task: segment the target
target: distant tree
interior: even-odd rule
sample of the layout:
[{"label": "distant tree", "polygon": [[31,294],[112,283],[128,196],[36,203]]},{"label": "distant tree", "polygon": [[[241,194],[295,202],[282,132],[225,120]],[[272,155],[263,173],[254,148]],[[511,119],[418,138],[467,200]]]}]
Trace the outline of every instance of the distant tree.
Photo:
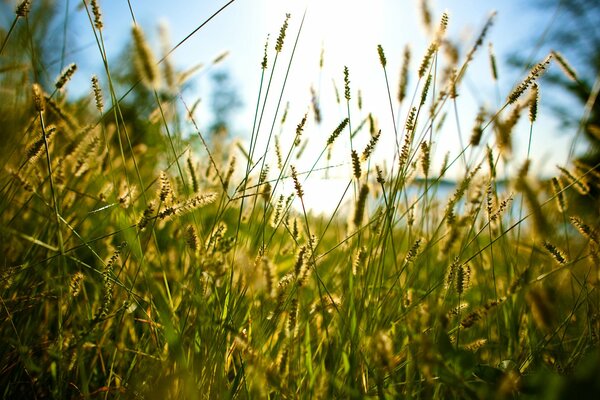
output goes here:
[{"label": "distant tree", "polygon": [[242,105],[237,92],[231,80],[230,74],[225,70],[218,70],[211,75],[211,82],[212,88],[211,93],[210,106],[213,116],[213,121],[210,128],[211,132],[216,133],[229,131],[231,122],[231,114]]}]

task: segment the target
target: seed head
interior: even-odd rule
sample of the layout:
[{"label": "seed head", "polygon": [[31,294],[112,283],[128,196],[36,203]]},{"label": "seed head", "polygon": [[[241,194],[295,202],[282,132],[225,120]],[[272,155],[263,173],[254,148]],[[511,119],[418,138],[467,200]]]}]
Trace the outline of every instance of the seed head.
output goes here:
[{"label": "seed head", "polygon": [[56,89],[60,90],[71,78],[75,72],[77,68],[76,64],[72,63],[63,70],[56,83],[55,84]]},{"label": "seed head", "polygon": [[37,112],[43,112],[45,108],[45,101],[43,91],[40,85],[36,83],[35,82],[32,86],[33,98],[34,106]]},{"label": "seed head", "polygon": [[143,32],[139,26],[135,25],[132,29],[133,38],[134,40],[135,56],[134,58],[136,70],[142,81],[148,88],[157,88],[159,81],[159,74],[156,62],[153,54],[146,40]]},{"label": "seed head", "polygon": [[386,67],[387,61],[385,56],[384,51],[381,45],[379,44],[377,48],[378,53],[381,65],[384,69]]},{"label": "seed head", "polygon": [[99,112],[102,112],[104,106],[102,92],[99,83],[97,75],[93,75],[91,79],[92,83],[92,85],[95,101],[96,107]]},{"label": "seed head", "polygon": [[288,22],[291,15],[288,13],[281,28],[280,29],[280,33],[277,39],[275,49],[277,53],[281,52],[285,37],[287,28],[288,28]]},{"label": "seed head", "polygon": [[350,94],[350,88],[349,71],[347,66],[344,66],[344,86],[345,90],[344,91],[345,98],[348,102],[349,101],[351,97]]},{"label": "seed head", "polygon": [[360,179],[361,174],[361,170],[360,161],[357,153],[356,150],[352,150],[351,153],[352,164],[353,170],[353,174],[356,179]]},{"label": "seed head", "polygon": [[29,0],[24,0],[17,6],[16,13],[17,17],[26,17],[30,11],[31,5],[31,1]]},{"label": "seed head", "polygon": [[96,29],[101,30],[103,27],[102,17],[100,9],[98,5],[97,0],[91,0],[91,3],[90,3],[94,17],[94,24],[96,28]]}]

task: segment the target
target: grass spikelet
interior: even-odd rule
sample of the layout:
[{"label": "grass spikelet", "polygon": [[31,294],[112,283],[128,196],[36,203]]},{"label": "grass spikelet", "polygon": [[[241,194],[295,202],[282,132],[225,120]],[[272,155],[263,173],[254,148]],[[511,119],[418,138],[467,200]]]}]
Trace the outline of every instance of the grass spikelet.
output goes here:
[{"label": "grass spikelet", "polygon": [[496,210],[490,217],[490,221],[494,221],[498,219],[503,214],[505,210],[507,210],[509,206],[513,200],[513,196],[511,193],[507,198],[501,201]]},{"label": "grass spikelet", "polygon": [[568,204],[561,181],[558,178],[554,177],[551,180],[552,187],[556,202],[557,208],[559,212],[564,213],[568,207]]},{"label": "grass spikelet", "polygon": [[354,227],[358,228],[361,226],[364,216],[366,204],[367,197],[369,192],[369,188],[367,184],[363,184],[360,189],[359,195],[356,204],[354,215],[352,220]]},{"label": "grass spikelet", "polygon": [[567,78],[573,81],[578,81],[577,74],[574,69],[567,61],[560,52],[556,51],[553,50],[551,53],[564,74]]},{"label": "grass spikelet", "polygon": [[191,211],[209,204],[215,201],[217,197],[216,193],[207,193],[203,194],[199,194],[187,200],[172,206],[167,207],[162,211],[158,213],[157,218],[161,220],[175,215],[180,216]]},{"label": "grass spikelet", "polygon": [[45,109],[45,101],[44,94],[43,90],[39,84],[35,83],[32,86],[33,101],[35,109],[38,112],[43,112]]},{"label": "grass spikelet", "polygon": [[399,162],[398,160],[399,166],[399,171],[403,171],[409,159],[410,155],[410,147],[412,143],[411,139],[412,135],[407,131],[405,135],[402,147],[400,153]]},{"label": "grass spikelet", "polygon": [[387,63],[383,48],[382,47],[380,43],[377,47],[377,49],[381,66],[384,68],[386,67]]},{"label": "grass spikelet", "polygon": [[407,253],[407,254],[404,261],[408,264],[409,263],[413,262],[416,258],[418,254],[421,244],[423,240],[422,238],[418,238],[413,244]]},{"label": "grass spikelet", "polygon": [[436,35],[437,39],[440,40],[443,38],[446,32],[448,24],[449,18],[448,14],[445,10],[442,14]]},{"label": "grass spikelet", "polygon": [[301,143],[301,138],[303,130],[307,120],[308,115],[306,112],[303,118],[299,124],[297,125],[295,138],[294,140],[294,144],[297,148]]},{"label": "grass spikelet", "polygon": [[103,24],[101,12],[98,4],[97,0],[91,0],[90,3],[92,9],[92,13],[94,17],[94,25],[96,29],[101,30],[103,28]]},{"label": "grass spikelet", "polygon": [[342,132],[348,124],[349,122],[349,118],[345,118],[335,129],[330,136],[327,141],[327,145],[332,145],[333,143]]},{"label": "grass spikelet", "polygon": [[278,53],[282,51],[282,49],[288,26],[288,23],[291,16],[291,14],[287,13],[283,24],[281,28],[280,29],[280,33],[276,41],[275,49]]},{"label": "grass spikelet", "polygon": [[291,300],[290,307],[288,315],[288,330],[290,337],[296,337],[297,333],[296,330],[297,324],[298,304],[298,300],[299,299],[295,298]]},{"label": "grass spikelet", "polygon": [[91,79],[94,97],[95,101],[96,108],[101,114],[103,111],[104,105],[102,93],[99,83],[98,77],[94,74]]},{"label": "grass spikelet", "polygon": [[405,125],[406,131],[409,132],[414,131],[415,127],[415,121],[417,109],[416,107],[412,107],[407,117],[407,119]]},{"label": "grass spikelet", "polygon": [[543,244],[544,247],[552,257],[559,265],[563,265],[567,263],[567,260],[565,254],[554,245],[549,242],[545,241]]},{"label": "grass spikelet", "polygon": [[304,246],[301,246],[298,252],[296,260],[294,267],[294,273],[297,279],[301,276],[305,262],[306,253],[307,249],[306,245],[302,245]]},{"label": "grass spikelet", "polygon": [[588,195],[590,191],[589,185],[580,178],[576,177],[567,169],[560,166],[556,167],[562,172],[562,176],[566,179],[568,183],[572,185],[577,191],[577,192],[583,196]]},{"label": "grass spikelet", "polygon": [[125,184],[122,186],[117,200],[120,206],[125,209],[129,208],[131,205],[137,192],[137,188],[133,185],[129,186]]},{"label": "grass spikelet", "polygon": [[531,94],[528,104],[529,102],[529,119],[531,123],[535,122],[537,117],[539,98],[539,89],[538,84],[534,82],[531,87]]},{"label": "grass spikelet", "polygon": [[361,161],[365,161],[369,158],[373,151],[381,135],[381,130],[379,130],[376,134],[371,136],[371,138],[369,142],[363,151],[361,155]]},{"label": "grass spikelet", "polygon": [[422,22],[426,31],[431,33],[432,27],[432,17],[431,12],[428,5],[428,1],[426,0],[420,0],[419,4],[419,8],[421,13]]},{"label": "grass spikelet", "polygon": [[427,72],[428,69],[431,62],[431,60],[438,48],[438,44],[437,40],[434,40],[429,46],[421,62],[418,72],[418,76],[419,78],[423,78]]},{"label": "grass spikelet", "polygon": [[448,270],[445,283],[446,287],[446,288],[450,289],[454,284],[456,277],[456,273],[459,266],[459,258],[455,257],[453,261],[448,268]]},{"label": "grass spikelet", "polygon": [[487,344],[488,340],[484,338],[481,338],[474,341],[463,346],[464,349],[471,352],[475,352]]},{"label": "grass spikelet", "polygon": [[366,264],[368,254],[366,249],[363,245],[358,251],[356,255],[352,264],[352,274],[356,276],[361,271],[363,271]]},{"label": "grass spikelet", "polygon": [[[26,152],[26,163],[32,163],[36,161],[40,156],[44,148],[44,138],[42,137],[33,143],[29,146]],[[56,126],[50,126],[45,129],[45,140],[49,145],[53,138],[56,131]]]},{"label": "grass spikelet", "polygon": [[191,181],[192,187],[193,192],[196,193],[199,191],[199,184],[196,172],[190,155],[187,159],[187,167],[189,176]]},{"label": "grass spikelet", "polygon": [[475,121],[472,131],[472,134],[470,140],[470,144],[473,146],[479,146],[483,133],[483,124],[485,121],[486,113],[484,108],[480,107],[477,115]]},{"label": "grass spikelet", "polygon": [[429,74],[426,81],[421,94],[420,106],[423,106],[425,103],[431,84],[432,79],[432,75],[430,74]]},{"label": "grass spikelet", "polygon": [[274,287],[275,273],[273,265],[267,257],[263,256],[260,260],[263,274],[265,281],[266,292],[268,296],[272,296],[273,294]]},{"label": "grass spikelet", "polygon": [[188,248],[194,252],[196,252],[198,249],[199,240],[195,229],[193,225],[188,225],[186,229],[185,240],[188,247]]},{"label": "grass spikelet", "polygon": [[456,273],[455,282],[456,290],[457,294],[462,295],[463,292],[469,287],[471,270],[469,264],[462,264],[456,268]]},{"label": "grass spikelet", "polygon": [[518,85],[512,91],[507,98],[507,103],[512,104],[517,101],[520,96],[531,86],[531,84],[543,74],[547,68],[552,58],[552,54],[549,54],[545,60],[535,65],[530,71],[529,75]]},{"label": "grass spikelet", "polygon": [[479,171],[482,165],[478,165],[475,169],[462,180],[453,194],[450,198],[447,204],[444,214],[448,224],[452,225],[455,217],[454,212],[454,207],[458,202],[462,198],[470,184],[473,179]]},{"label": "grass spikelet", "polygon": [[284,202],[284,196],[281,194],[278,199],[273,212],[272,214],[271,223],[272,228],[276,228],[280,222],[282,214]]},{"label": "grass spikelet", "polygon": [[29,0],[23,0],[17,7],[15,12],[17,17],[21,17],[22,18],[27,17],[30,11],[31,5],[31,1]]},{"label": "grass spikelet", "polygon": [[314,119],[317,124],[320,124],[322,120],[321,111],[316,91],[312,85],[310,89],[311,95],[311,106],[313,111]]},{"label": "grass spikelet", "polygon": [[586,238],[590,240],[596,244],[600,244],[599,240],[600,238],[598,231],[588,225],[580,218],[575,216],[571,216],[570,219],[571,224]]},{"label": "grass spikelet", "polygon": [[420,149],[421,151],[420,164],[422,171],[425,176],[428,176],[428,174],[430,166],[430,147],[428,143],[429,142],[423,141],[421,144]]},{"label": "grass spikelet", "polygon": [[343,70],[344,78],[344,96],[347,101],[350,101],[351,97],[350,92],[349,70],[347,66],[344,66],[344,72]]},{"label": "grass spikelet", "polygon": [[145,229],[145,228],[154,215],[155,211],[155,206],[156,206],[154,201],[150,201],[144,211],[137,225],[137,226],[140,231]]},{"label": "grass spikelet", "polygon": [[494,81],[498,81],[498,72],[495,54],[494,52],[492,43],[490,43],[488,48],[489,50],[489,59],[492,77]]},{"label": "grass spikelet", "polygon": [[74,176],[79,177],[89,170],[89,160],[95,158],[94,153],[97,149],[100,143],[100,139],[98,136],[94,136],[87,144],[77,151],[78,155],[76,163],[73,169]]},{"label": "grass spikelet", "polygon": [[290,167],[293,181],[297,196],[301,199],[303,198],[304,194],[300,183],[297,175],[297,171],[294,165],[291,165]]},{"label": "grass spikelet", "polygon": [[80,294],[84,277],[83,273],[82,273],[78,271],[72,276],[70,281],[69,284],[69,288],[70,296],[74,298],[78,296]]},{"label": "grass spikelet", "polygon": [[110,305],[112,301],[113,293],[114,280],[112,276],[114,267],[114,265],[118,260],[122,250],[128,243],[124,242],[117,247],[107,263],[103,272],[103,289],[102,302],[96,311],[94,318],[94,322],[98,322],[102,319],[106,318]]},{"label": "grass spikelet", "polygon": [[404,49],[403,56],[402,66],[401,66],[399,83],[398,92],[398,100],[401,104],[406,97],[406,95],[409,77],[409,69],[411,57],[410,47],[407,44]]},{"label": "grass spikelet", "polygon": [[486,158],[490,174],[491,179],[495,179],[496,175],[496,165],[494,160],[494,156],[492,148],[488,145],[487,147],[486,145]]},{"label": "grass spikelet", "polygon": [[351,151],[351,156],[353,172],[353,176],[358,180],[360,179],[361,173],[361,167],[359,157],[355,149]]},{"label": "grass spikelet", "polygon": [[385,179],[381,167],[378,165],[375,166],[376,170],[376,180],[379,184],[384,185],[385,183]]},{"label": "grass spikelet", "polygon": [[69,81],[74,74],[76,72],[77,68],[76,64],[72,63],[72,64],[68,65],[61,73],[55,84],[56,89],[59,90],[63,88],[65,84]]},{"label": "grass spikelet", "polygon": [[291,274],[286,274],[281,278],[277,284],[276,295],[276,313],[281,311],[282,307],[283,307],[286,300],[287,290],[290,285],[293,281],[293,278]]},{"label": "grass spikelet", "polygon": [[162,170],[159,176],[160,185],[159,192],[159,200],[163,203],[167,202],[167,200],[169,196],[173,197],[173,191],[171,183],[169,178],[167,174],[163,171]]},{"label": "grass spikelet", "polygon": [[148,88],[155,89],[158,87],[159,81],[159,74],[156,62],[153,54],[141,28],[136,25],[132,29],[132,33],[134,41],[134,65],[139,76],[142,81]]},{"label": "grass spikelet", "polygon": [[227,191],[232,177],[235,171],[236,162],[236,158],[235,156],[231,156],[229,163],[228,169],[223,181],[223,187],[224,191]]},{"label": "grass spikelet", "polygon": [[261,62],[261,68],[262,70],[266,70],[268,66],[268,47],[269,35],[267,35],[267,39],[266,39],[264,47],[263,58]]}]

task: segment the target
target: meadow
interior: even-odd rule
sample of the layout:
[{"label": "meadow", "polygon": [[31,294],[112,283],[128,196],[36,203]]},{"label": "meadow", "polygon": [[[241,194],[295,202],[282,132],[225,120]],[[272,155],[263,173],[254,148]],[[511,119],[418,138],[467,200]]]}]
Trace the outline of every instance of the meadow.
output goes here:
[{"label": "meadow", "polygon": [[[348,111],[321,138],[310,131],[321,119],[317,96],[302,120],[288,121],[282,111],[268,118],[267,99],[279,98],[282,89],[271,85],[272,74],[293,65],[294,41],[301,32],[288,30],[289,14],[265,46],[264,59],[256,61],[256,110],[247,138],[230,138],[224,125],[207,131],[199,129],[191,105],[180,94],[190,74],[171,65],[168,50],[158,57],[139,26],[131,30],[131,55],[124,66],[106,59],[101,5],[96,1],[83,2],[104,74],[89,77],[89,95],[74,99],[65,95],[73,75],[79,73],[75,64],[48,80],[35,23],[44,15],[37,2],[22,1],[15,10],[14,23],[0,34],[2,161],[0,176],[0,388],[3,398],[212,398],[398,398],[447,399],[561,398],[600,394],[600,335],[598,167],[573,160],[542,179],[529,169],[536,151],[529,148],[526,160],[514,160],[512,151],[513,130],[526,125],[530,137],[536,129],[538,98],[547,69],[556,65],[576,81],[576,74],[558,50],[535,62],[498,107],[460,116],[471,122],[462,151],[437,166],[433,156],[444,152],[437,139],[451,118],[473,59],[490,59],[490,79],[495,79],[495,56],[488,52],[487,37],[495,19],[492,14],[479,34],[459,52],[445,37],[448,21],[446,13],[432,21],[428,48],[404,50],[403,65],[391,66],[381,45],[366,57],[378,58],[384,80],[400,71],[399,87],[384,87],[390,108],[370,110],[362,101],[352,83],[352,65],[339,73],[339,104]],[[331,153],[345,154],[346,186],[332,211],[318,214],[306,206],[305,187],[327,167]],[[378,126],[383,115],[392,116],[394,126]],[[321,151],[304,152],[308,139]],[[391,138],[392,146],[378,147],[383,137]],[[447,176],[450,169],[459,170],[458,179]]]}]

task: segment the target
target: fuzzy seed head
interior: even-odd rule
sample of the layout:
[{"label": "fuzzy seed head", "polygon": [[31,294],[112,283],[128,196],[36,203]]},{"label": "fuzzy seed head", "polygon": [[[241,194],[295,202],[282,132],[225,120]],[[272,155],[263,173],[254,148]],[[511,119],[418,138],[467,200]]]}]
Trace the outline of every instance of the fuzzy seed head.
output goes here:
[{"label": "fuzzy seed head", "polygon": [[92,9],[92,13],[94,17],[94,25],[96,29],[101,30],[103,27],[102,17],[101,13],[97,0],[91,0],[90,4]]},{"label": "fuzzy seed head", "polygon": [[15,12],[17,16],[23,18],[27,16],[30,11],[31,5],[31,1],[29,0],[23,0],[17,7]]},{"label": "fuzzy seed head", "polygon": [[277,39],[275,49],[278,53],[282,51],[282,49],[286,33],[286,31],[288,27],[288,22],[291,15],[288,13],[281,28],[280,29],[280,33]]},{"label": "fuzzy seed head", "polygon": [[102,93],[97,75],[93,75],[91,79],[95,102],[96,105],[96,109],[100,112],[102,112],[104,106]]},{"label": "fuzzy seed head", "polygon": [[139,26],[135,25],[132,29],[132,31],[134,42],[134,59],[137,72],[143,83],[149,88],[157,88],[159,81],[159,74],[156,61],[143,32]]},{"label": "fuzzy seed head", "polygon": [[531,123],[535,122],[537,117],[538,106],[539,100],[539,88],[537,84],[538,83],[533,83],[531,87],[531,95],[529,101],[529,119]]},{"label": "fuzzy seed head", "polygon": [[408,84],[410,60],[411,56],[410,49],[407,44],[404,49],[402,67],[401,67],[399,84],[398,95],[398,100],[401,104],[406,97],[407,88]]},{"label": "fuzzy seed head", "polygon": [[71,78],[77,69],[77,68],[76,64],[72,63],[63,70],[60,75],[55,84],[56,89],[60,90]]},{"label": "fuzzy seed head", "polygon": [[45,108],[45,100],[43,91],[40,85],[36,83],[32,84],[33,101],[36,112],[43,112]]},{"label": "fuzzy seed head", "polygon": [[563,56],[562,54],[556,51],[552,51],[552,55],[567,78],[573,81],[577,81],[578,80],[576,72]]},{"label": "fuzzy seed head", "polygon": [[302,188],[297,175],[297,171],[294,165],[291,165],[290,167],[293,181],[297,196],[302,199],[304,195]]},{"label": "fuzzy seed head", "polygon": [[344,95],[346,100],[349,101],[351,97],[350,94],[350,88],[349,71],[347,66],[344,66]]},{"label": "fuzzy seed head", "polygon": [[356,204],[354,216],[352,221],[355,227],[360,227],[362,223],[364,215],[366,204],[367,197],[369,192],[369,188],[367,184],[363,184],[360,189],[359,195]]},{"label": "fuzzy seed head", "polygon": [[357,153],[356,150],[352,150],[351,153],[352,164],[353,170],[353,174],[356,179],[360,179],[361,173],[361,167],[359,158]]},{"label": "fuzzy seed head", "polygon": [[337,138],[342,132],[348,124],[350,119],[346,118],[336,127],[336,128],[330,136],[327,141],[327,145],[331,145]]},{"label": "fuzzy seed head", "polygon": [[377,48],[378,54],[379,55],[380,63],[384,69],[386,67],[387,61],[385,56],[384,51],[381,45],[379,44]]}]

